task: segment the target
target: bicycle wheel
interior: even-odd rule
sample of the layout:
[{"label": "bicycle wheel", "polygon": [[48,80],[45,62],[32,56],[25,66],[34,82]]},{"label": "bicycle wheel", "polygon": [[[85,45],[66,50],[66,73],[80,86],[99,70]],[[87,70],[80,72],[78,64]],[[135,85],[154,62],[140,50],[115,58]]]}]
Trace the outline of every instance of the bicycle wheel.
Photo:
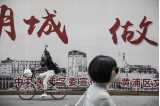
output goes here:
[{"label": "bicycle wheel", "polygon": [[66,89],[62,88],[64,89],[60,88],[57,88],[51,91],[47,91],[49,94],[50,92],[51,97],[56,100],[60,100],[65,98],[66,96]]},{"label": "bicycle wheel", "polygon": [[18,87],[17,91],[18,93],[18,97],[19,95],[20,99],[25,100],[31,100],[35,95],[36,89],[33,83],[29,83],[25,82],[27,83],[23,83],[19,86],[21,87]]},{"label": "bicycle wheel", "polygon": [[52,87],[51,86],[52,90],[48,91],[50,95],[51,95],[53,99],[60,100],[65,98],[67,93],[66,94],[67,89],[65,88],[67,88],[66,81],[66,73],[61,73],[56,76],[54,76],[55,79],[59,79],[59,81],[55,81],[55,84],[51,83]]}]

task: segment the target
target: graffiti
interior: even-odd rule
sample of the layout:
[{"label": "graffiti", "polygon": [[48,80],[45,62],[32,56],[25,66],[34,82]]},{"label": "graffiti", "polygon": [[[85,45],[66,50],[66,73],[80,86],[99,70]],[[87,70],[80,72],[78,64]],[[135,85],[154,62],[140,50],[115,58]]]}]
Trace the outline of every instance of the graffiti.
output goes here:
[{"label": "graffiti", "polygon": [[[120,28],[124,29],[123,30],[121,35],[122,39],[125,43],[128,42],[134,45],[136,45],[140,44],[144,40],[151,45],[156,46],[158,46],[158,43],[152,40],[147,37],[147,34],[149,27],[153,22],[148,20],[146,16],[144,16],[139,25],[139,29],[134,31],[130,30],[129,30],[134,24],[130,21],[129,20],[123,25],[122,26],[119,18],[116,18],[116,20],[114,24],[109,28],[109,31],[112,35],[112,39],[114,44],[118,44],[117,33],[119,29]],[[68,44],[68,36],[67,34],[65,24],[61,29],[61,23],[59,20],[57,24],[56,25],[55,19],[57,11],[55,10],[54,9],[53,13],[49,12],[46,8],[45,10],[47,14],[46,16],[42,17],[44,21],[40,23],[40,19],[39,19],[35,16],[32,15],[29,19],[23,19],[24,23],[28,26],[28,30],[27,31],[30,36],[34,31],[36,27],[37,29],[37,24],[43,23],[39,26],[37,33],[37,36],[40,38],[43,34],[46,35],[48,35],[54,32],[58,35],[59,39],[65,44]],[[11,40],[15,41],[16,37],[16,33],[14,23],[14,17],[13,10],[5,5],[2,5],[0,8],[0,37],[2,33],[2,29],[6,27],[9,27],[8,30],[5,30],[6,34],[7,33]],[[5,14],[7,13],[8,10],[9,12],[9,14]],[[135,31],[137,34],[139,35],[135,35]],[[10,31],[8,31],[9,29],[10,27]],[[62,32],[61,30],[62,28]]]},{"label": "graffiti", "polygon": [[[47,35],[48,35],[53,32],[56,32],[58,36],[63,42],[63,43],[67,44],[68,42],[68,40],[66,32],[65,25],[63,27],[63,31],[60,31],[61,24],[62,23],[58,22],[57,26],[53,18],[57,17],[55,16],[57,15],[49,13],[47,9],[45,9],[45,10],[47,14],[48,15],[42,18],[45,19],[44,23],[42,24],[38,32],[37,31],[38,37],[41,37],[43,33]],[[28,33],[28,34],[32,34],[32,33],[34,30],[36,26],[34,25],[40,22],[37,18],[34,17],[36,16],[31,16],[31,18],[27,20],[28,19],[24,19],[24,21],[28,26],[29,24]],[[56,13],[56,10],[53,11]]]},{"label": "graffiti", "polygon": [[[0,8],[0,35],[1,37],[3,27],[10,27],[10,31],[5,30],[8,35],[11,39],[12,40],[14,41],[16,39],[16,35],[14,23],[13,10],[12,9],[7,7],[6,5],[2,5]],[[6,13],[9,12],[9,14]]]},{"label": "graffiti", "polygon": [[40,22],[37,18],[34,17],[36,16],[31,16],[31,18],[27,20],[28,19],[24,19],[24,21],[28,26],[29,24],[28,33],[29,35],[32,34],[32,33],[34,30],[36,26],[34,25]]},{"label": "graffiti", "polygon": [[[55,9],[54,12],[55,13],[50,13],[46,8],[45,10],[47,14],[47,16],[43,17],[42,17],[45,21],[43,23],[40,27],[40,28],[37,33],[38,37],[41,37],[43,33],[46,35],[48,35],[53,32],[55,32],[64,44],[68,44],[68,39],[66,31],[66,28],[64,24],[63,29],[63,31],[59,30],[61,29],[61,23],[59,20],[57,25],[54,20],[55,16],[56,18],[56,13],[57,13]],[[10,31],[5,30],[6,32],[13,41],[16,39],[16,35],[14,23],[14,16],[13,11],[12,9],[7,7],[6,5],[2,5],[0,8],[1,9],[0,12],[0,35],[1,37],[3,27],[10,27]],[[28,34],[31,35],[36,27],[36,23],[37,25],[40,21],[35,16],[31,16],[30,19],[23,19],[24,23],[28,25],[29,26],[28,30]],[[10,14],[8,15],[6,15],[6,14],[8,10]]]},{"label": "graffiti", "polygon": [[140,35],[139,36],[138,38],[133,38],[135,37],[134,32],[134,31],[130,31],[129,28],[133,26],[133,23],[129,21],[126,22],[125,25],[122,26],[120,23],[120,19],[118,18],[116,18],[116,22],[113,24],[109,30],[112,35],[112,39],[114,44],[117,44],[118,43],[117,36],[117,32],[119,28],[120,27],[124,29],[122,34],[121,36],[124,42],[128,42],[134,45],[140,44],[144,39],[147,43],[148,43],[154,46],[158,46],[158,43],[146,37],[147,35],[148,29],[149,27],[152,23],[152,21],[148,21],[146,16],[144,16],[144,17],[140,23],[139,26],[140,30],[142,30],[142,32],[141,32],[138,30],[135,31]]}]

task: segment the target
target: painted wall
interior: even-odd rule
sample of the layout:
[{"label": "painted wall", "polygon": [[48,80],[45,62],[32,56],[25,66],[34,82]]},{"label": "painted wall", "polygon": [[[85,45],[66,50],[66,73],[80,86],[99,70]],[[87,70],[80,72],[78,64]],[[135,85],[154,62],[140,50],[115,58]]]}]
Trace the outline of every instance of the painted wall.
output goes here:
[{"label": "painted wall", "polygon": [[[48,49],[50,52],[54,61],[58,64],[63,67],[67,67],[68,52],[72,50],[79,50],[85,52],[87,55],[88,62],[97,55],[101,54],[105,55],[109,55],[113,57],[117,60],[119,65],[122,65],[122,53],[125,52],[126,54],[126,61],[130,64],[151,65],[158,69],[158,46],[154,46],[150,44],[144,40],[138,45],[134,45],[129,42],[124,42],[121,36],[124,30],[121,26],[122,26],[129,20],[133,25],[132,27],[128,27],[130,31],[134,31],[134,37],[136,38],[141,35],[135,30],[144,31],[138,27],[145,15],[147,17],[147,21],[152,21],[152,24],[148,26],[148,31],[146,35],[147,38],[156,42],[158,42],[159,37],[158,26],[159,21],[158,18],[158,0],[122,0],[124,1],[116,0],[69,0],[71,1],[65,0],[0,0],[0,6],[5,5],[12,9],[14,14],[14,23],[16,35],[15,41],[11,40],[5,30],[11,31],[9,27],[3,27],[2,30],[0,40],[0,59],[3,60],[9,57],[16,59],[36,60],[40,60],[40,58],[44,49],[44,45],[49,45]],[[56,24],[60,21],[61,22],[61,26],[60,30],[62,31],[64,24],[65,26],[68,39],[68,44],[64,44],[59,38],[55,32],[51,33],[47,36],[43,33],[40,39],[37,35],[37,33],[46,19],[41,18],[47,16],[45,9],[47,9],[50,13],[54,13],[53,9],[57,11],[56,16],[54,20]],[[30,36],[27,31],[29,26],[24,23],[23,19],[28,19],[32,16],[35,16],[40,22],[36,26],[32,34]],[[116,22],[116,18],[119,18],[121,27],[117,31],[118,45],[113,44],[112,35],[109,30],[114,24]]]}]

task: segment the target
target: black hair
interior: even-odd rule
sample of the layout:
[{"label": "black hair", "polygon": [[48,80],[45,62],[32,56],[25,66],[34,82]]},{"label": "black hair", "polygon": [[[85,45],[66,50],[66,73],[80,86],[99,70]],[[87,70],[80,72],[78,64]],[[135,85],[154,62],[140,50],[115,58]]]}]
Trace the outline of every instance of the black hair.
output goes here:
[{"label": "black hair", "polygon": [[112,69],[113,70],[117,71],[115,72],[118,73],[117,63],[116,62],[112,57],[101,55],[97,56],[90,62],[88,69],[88,73],[90,77],[94,82],[105,83],[110,81],[112,73]]}]

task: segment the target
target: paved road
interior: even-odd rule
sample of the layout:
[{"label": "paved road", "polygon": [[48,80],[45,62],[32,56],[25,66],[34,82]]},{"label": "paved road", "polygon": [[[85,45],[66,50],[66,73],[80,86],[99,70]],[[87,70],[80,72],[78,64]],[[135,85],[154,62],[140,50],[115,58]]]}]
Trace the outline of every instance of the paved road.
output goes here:
[{"label": "paved road", "polygon": [[[1,94],[0,99],[0,106],[66,106],[70,104],[71,105],[75,104],[76,102],[80,97],[80,95],[69,95],[62,100],[55,100],[51,99],[51,97],[50,96],[44,99],[40,99],[39,96],[37,96],[32,100],[21,100],[17,97],[19,96],[11,95],[4,95],[2,96]],[[113,99],[117,105],[118,106],[159,106],[159,96],[112,96]]]}]

